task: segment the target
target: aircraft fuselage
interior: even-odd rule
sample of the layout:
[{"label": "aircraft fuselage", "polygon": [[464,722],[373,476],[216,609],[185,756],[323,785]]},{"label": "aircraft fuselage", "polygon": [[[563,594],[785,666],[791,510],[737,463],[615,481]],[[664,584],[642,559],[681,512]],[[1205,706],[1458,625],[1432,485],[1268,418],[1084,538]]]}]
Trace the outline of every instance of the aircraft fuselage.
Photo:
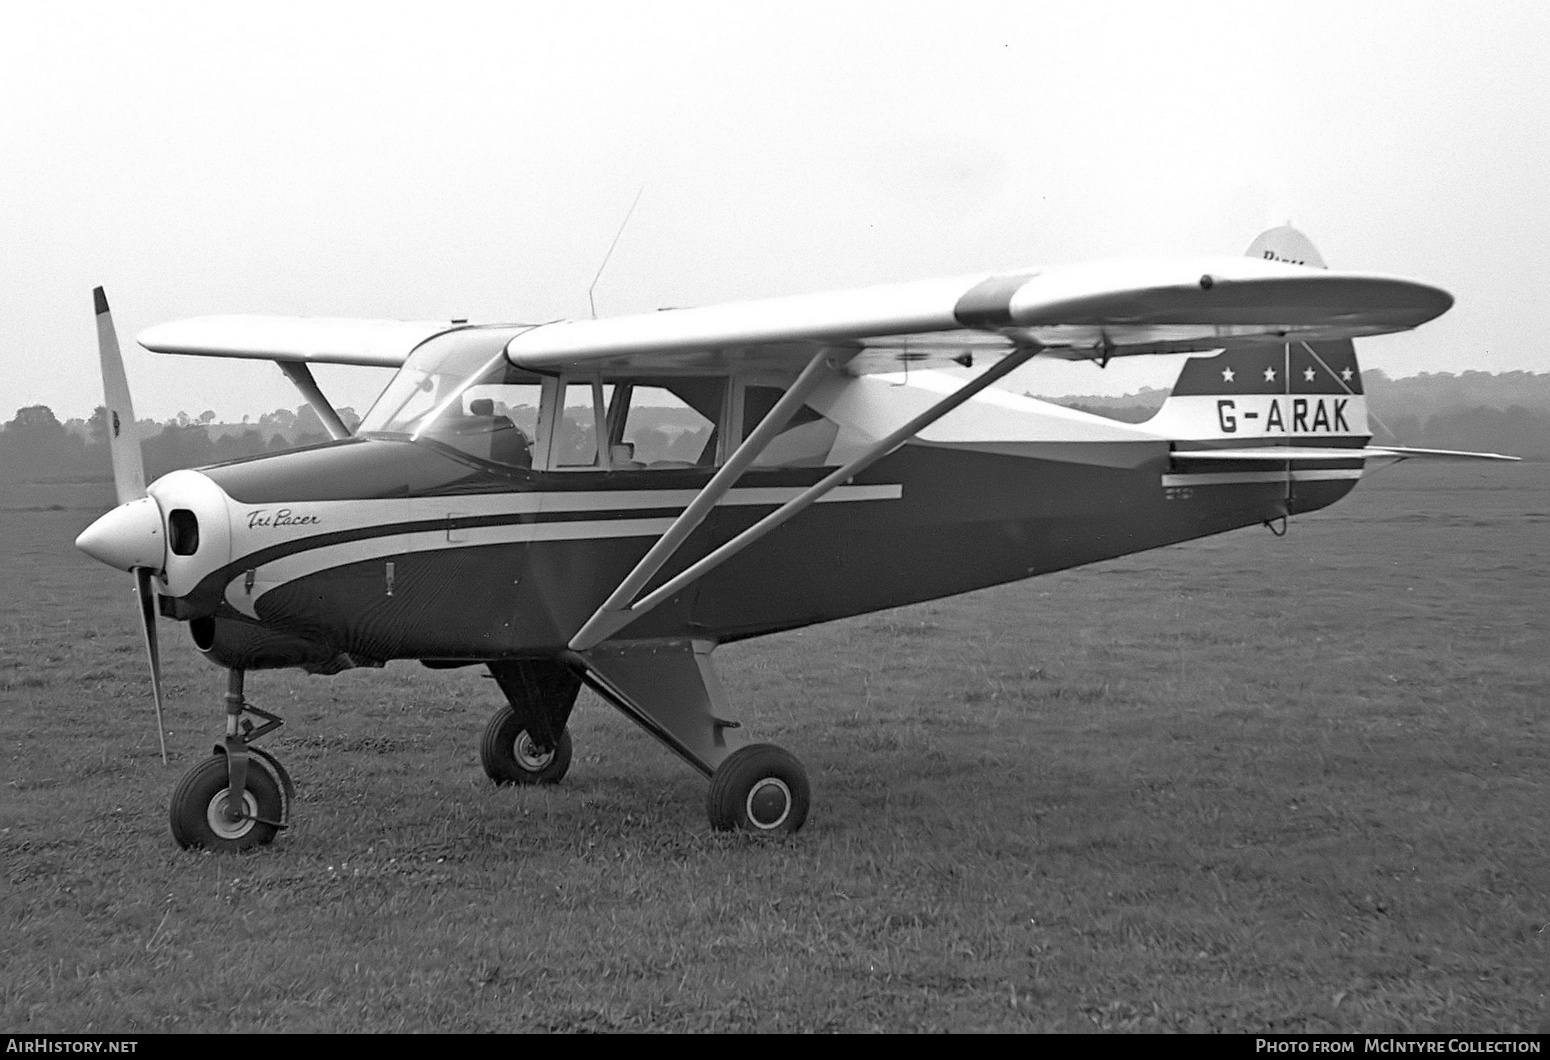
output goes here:
[{"label": "aircraft fuselage", "polygon": [[[220,664],[248,669],[293,664],[318,669],[407,658],[455,662],[556,654],[706,482],[714,469],[524,472],[481,465],[435,443],[357,439],[165,477],[151,492],[169,512],[189,493],[202,494],[201,522],[224,518],[225,528],[205,536],[213,555],[169,556],[164,614],[196,620],[195,638]],[[1355,484],[1357,469],[1295,483],[1273,473],[1175,474],[1166,440],[978,447],[915,441],[887,456],[816,505],[633,624],[632,638],[691,637],[724,642],[959,593],[1258,523],[1330,504]],[[653,583],[658,585],[821,477],[822,468],[749,470]]]}]

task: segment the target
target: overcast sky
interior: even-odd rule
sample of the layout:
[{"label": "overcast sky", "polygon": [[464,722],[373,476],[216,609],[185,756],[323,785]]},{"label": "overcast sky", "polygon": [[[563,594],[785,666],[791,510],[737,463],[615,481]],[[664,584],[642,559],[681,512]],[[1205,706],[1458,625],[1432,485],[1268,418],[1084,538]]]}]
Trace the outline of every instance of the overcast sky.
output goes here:
[{"label": "overcast sky", "polygon": [[[0,22],[0,420],[39,402],[69,419],[101,402],[89,291],[105,284],[121,333],[137,414],[158,418],[213,409],[224,421],[302,402],[271,364],[149,355],[131,341],[146,326],[190,316],[242,312],[419,319],[535,320],[587,315],[587,289],[638,188],[646,191],[596,291],[600,315],[1132,253],[1239,253],[1266,225],[1291,219],[1335,267],[1406,275],[1451,289],[1459,303],[1445,318],[1414,333],[1365,342],[1362,363],[1396,375],[1469,369],[1550,371],[1538,325],[1549,242],[1550,3],[1469,3],[881,3],[277,3],[259,4],[8,4]],[[1030,366],[1014,384],[1047,393],[1114,392],[1171,382],[1173,366]],[[363,410],[386,380],[382,372],[332,368],[318,374],[335,403]]]}]

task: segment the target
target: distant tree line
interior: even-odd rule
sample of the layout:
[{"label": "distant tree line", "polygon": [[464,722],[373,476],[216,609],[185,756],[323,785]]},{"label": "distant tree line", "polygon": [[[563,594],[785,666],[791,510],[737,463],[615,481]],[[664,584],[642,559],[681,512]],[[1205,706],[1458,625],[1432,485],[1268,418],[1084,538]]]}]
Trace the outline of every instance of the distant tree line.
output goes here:
[{"label": "distant tree line", "polygon": [[1529,458],[1550,459],[1550,412],[1514,405],[1504,410],[1479,406],[1468,409],[1438,412],[1426,417],[1408,414],[1395,416],[1384,415],[1381,424],[1375,417],[1371,424],[1375,442],[1429,448],[1488,451]]},{"label": "distant tree line", "polygon": [[[213,410],[192,418],[183,412],[163,423],[142,419],[133,426],[141,439],[148,480],[175,469],[200,466],[306,446],[328,440],[327,432],[312,407],[303,405],[294,410],[282,409],[236,424],[216,424]],[[14,418],[0,427],[0,482],[41,481],[90,481],[111,479],[107,411],[99,405],[90,418],[61,422],[47,405],[35,405],[18,409]],[[340,409],[341,416],[352,429],[360,422],[353,409]]]},{"label": "distant tree line", "polygon": [[[1393,380],[1375,369],[1362,373],[1376,442],[1421,447],[1491,451],[1550,460],[1550,373],[1429,373]],[[240,423],[217,423],[215,413],[208,410],[194,418],[183,412],[161,424],[147,419],[136,423],[149,479],[179,468],[195,467],[321,443],[329,438],[314,409],[304,404],[295,409],[280,409]],[[110,480],[107,411],[99,405],[90,418],[61,422],[47,405],[18,408],[14,418],[0,427],[0,482]],[[1120,397],[1087,395],[1052,399],[1062,404],[1126,422],[1141,422],[1153,415],[1169,391],[1150,389]],[[360,418],[348,407],[339,412],[353,430]]]},{"label": "distant tree line", "polygon": [[1380,371],[1364,371],[1363,376],[1376,441],[1420,447],[1490,451],[1529,458],[1550,459],[1550,373],[1468,371],[1461,373],[1428,373],[1392,380]]}]

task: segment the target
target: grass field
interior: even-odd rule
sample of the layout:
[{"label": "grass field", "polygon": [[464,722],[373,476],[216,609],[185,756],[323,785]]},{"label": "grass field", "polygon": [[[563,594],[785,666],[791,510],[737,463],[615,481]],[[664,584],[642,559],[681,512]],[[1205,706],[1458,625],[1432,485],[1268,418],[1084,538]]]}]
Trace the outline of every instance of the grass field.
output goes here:
[{"label": "grass field", "polygon": [[476,739],[500,695],[476,670],[433,673],[408,663],[331,678],[254,674],[249,692],[289,723],[269,741],[302,789],[296,827],[263,852],[241,858],[182,853],[167,835],[166,796],[220,732],[224,678],[163,622],[173,766],[160,766],[129,581],[74,552],[72,539],[108,502],[104,488],[29,487],[0,499],[8,562],[0,573],[0,859],[0,1028],[10,1032],[216,1030],[897,1030],[1550,1031],[1550,464],[1388,469],[1333,509],[1295,521],[1283,540],[1255,529],[985,592],[728,647],[717,658],[746,725],[804,758],[814,781],[814,813],[798,838],[767,844],[708,832],[700,777],[587,692],[573,720],[577,761],[559,789],[494,790],[477,765]]}]

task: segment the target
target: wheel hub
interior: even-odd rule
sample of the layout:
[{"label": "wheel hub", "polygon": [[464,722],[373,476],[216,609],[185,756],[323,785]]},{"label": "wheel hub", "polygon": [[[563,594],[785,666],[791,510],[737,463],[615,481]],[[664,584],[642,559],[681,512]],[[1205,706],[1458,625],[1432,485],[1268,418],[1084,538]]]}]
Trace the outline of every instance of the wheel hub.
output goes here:
[{"label": "wheel hub", "polygon": [[213,833],[219,838],[225,840],[241,839],[253,829],[258,810],[257,800],[251,791],[244,791],[240,810],[241,816],[235,820],[231,819],[228,812],[229,803],[228,796],[230,788],[218,792],[211,800],[206,810],[206,821]]},{"label": "wheel hub", "polygon": [[768,777],[760,780],[751,787],[745,805],[747,817],[754,827],[761,830],[773,830],[783,824],[791,812],[792,798],[790,790],[785,782],[775,777]]},{"label": "wheel hub", "polygon": [[555,748],[540,751],[528,732],[523,731],[514,743],[513,756],[519,764],[528,771],[537,772],[547,767],[555,757]]}]

